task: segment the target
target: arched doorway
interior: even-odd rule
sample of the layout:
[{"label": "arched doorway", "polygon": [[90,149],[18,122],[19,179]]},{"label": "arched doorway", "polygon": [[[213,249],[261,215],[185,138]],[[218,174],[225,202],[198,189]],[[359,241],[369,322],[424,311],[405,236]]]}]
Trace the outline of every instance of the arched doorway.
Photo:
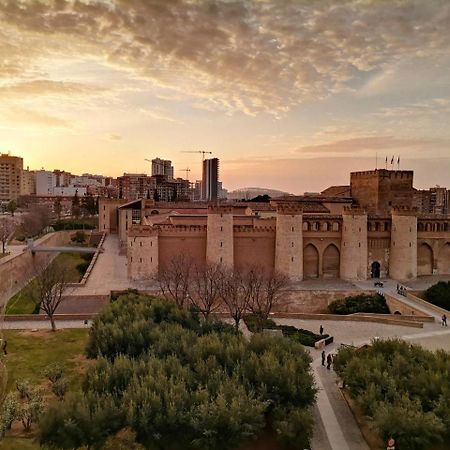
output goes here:
[{"label": "arched doorway", "polygon": [[323,254],[322,271],[324,278],[339,278],[340,260],[340,253],[338,249],[334,244],[330,244],[325,250]]},{"label": "arched doorway", "polygon": [[380,278],[381,266],[379,262],[378,261],[374,261],[371,265],[371,278]]},{"label": "arched doorway", "polygon": [[420,276],[431,275],[433,271],[433,252],[430,246],[426,243],[422,243],[418,248],[417,255],[417,274]]},{"label": "arched doorway", "polygon": [[303,260],[303,264],[304,278],[318,278],[319,270],[319,254],[315,246],[309,243],[304,249]]},{"label": "arched doorway", "polygon": [[438,273],[441,274],[450,274],[450,243],[446,243],[439,253],[437,264]]}]

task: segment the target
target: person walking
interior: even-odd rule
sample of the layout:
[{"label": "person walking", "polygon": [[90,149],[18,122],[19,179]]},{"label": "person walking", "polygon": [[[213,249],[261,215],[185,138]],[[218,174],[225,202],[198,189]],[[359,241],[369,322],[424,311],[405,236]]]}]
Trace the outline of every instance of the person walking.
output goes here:
[{"label": "person walking", "polygon": [[322,366],[325,366],[325,363],[326,357],[324,349],[321,354],[321,362]]},{"label": "person walking", "polygon": [[320,330],[319,328],[320,335],[323,335],[324,329],[322,325],[320,325]]},{"label": "person walking", "polygon": [[448,326],[447,323],[447,318],[446,314],[443,314],[442,317],[442,326],[448,327],[446,326]]},{"label": "person walking", "polygon": [[326,360],[327,362],[327,368],[329,371],[332,363],[332,357],[330,353],[327,356]]}]

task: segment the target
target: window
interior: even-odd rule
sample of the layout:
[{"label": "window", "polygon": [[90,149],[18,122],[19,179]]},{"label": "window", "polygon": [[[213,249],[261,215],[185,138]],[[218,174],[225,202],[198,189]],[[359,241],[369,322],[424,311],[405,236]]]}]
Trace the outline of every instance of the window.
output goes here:
[{"label": "window", "polygon": [[291,257],[291,261],[294,262],[294,257]]},{"label": "window", "polygon": [[220,231],[223,231],[223,226],[221,226],[220,229]]},{"label": "window", "polygon": [[291,242],[291,247],[294,247],[294,242]]},{"label": "window", "polygon": [[142,241],[140,241],[140,247],[144,246],[143,245]]},{"label": "window", "polygon": [[141,259],[140,257],[139,262],[142,263],[142,258]]},{"label": "window", "polygon": [[294,232],[294,227],[293,228],[292,226],[291,231]]},{"label": "window", "polygon": [[223,242],[221,240],[220,245],[220,247],[223,247]]}]

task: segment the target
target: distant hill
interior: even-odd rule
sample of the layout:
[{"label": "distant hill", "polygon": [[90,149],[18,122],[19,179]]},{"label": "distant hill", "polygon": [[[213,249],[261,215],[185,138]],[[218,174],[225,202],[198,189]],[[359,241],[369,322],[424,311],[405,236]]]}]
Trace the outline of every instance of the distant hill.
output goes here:
[{"label": "distant hill", "polygon": [[249,200],[258,196],[262,196],[267,195],[273,198],[292,194],[286,192],[274,189],[258,187],[244,187],[246,188],[241,188],[227,193],[227,199],[239,200],[244,199]]}]

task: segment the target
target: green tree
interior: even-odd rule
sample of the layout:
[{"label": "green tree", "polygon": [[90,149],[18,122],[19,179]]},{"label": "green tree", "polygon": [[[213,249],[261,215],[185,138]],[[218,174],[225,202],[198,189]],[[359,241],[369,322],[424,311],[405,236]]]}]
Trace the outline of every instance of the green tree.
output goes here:
[{"label": "green tree", "polygon": [[17,209],[17,202],[14,200],[10,200],[8,203],[6,208],[8,212],[10,212],[13,217],[14,215],[14,214]]}]

